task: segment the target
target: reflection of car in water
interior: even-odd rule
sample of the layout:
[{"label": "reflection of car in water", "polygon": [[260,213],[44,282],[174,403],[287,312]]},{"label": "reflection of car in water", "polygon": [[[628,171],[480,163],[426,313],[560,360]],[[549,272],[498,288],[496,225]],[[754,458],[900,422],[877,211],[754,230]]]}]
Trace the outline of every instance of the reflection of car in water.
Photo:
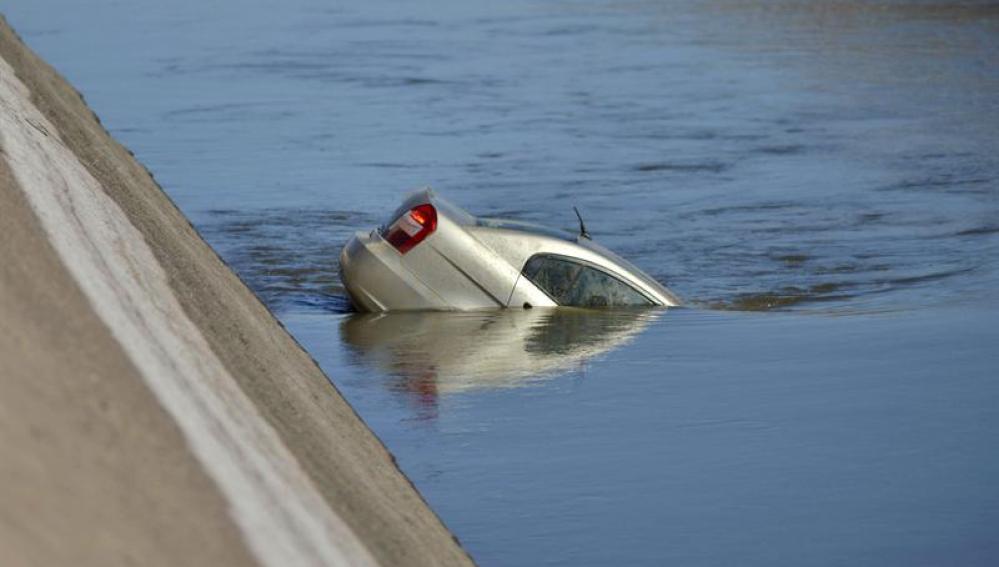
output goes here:
[{"label": "reflection of car in water", "polygon": [[577,368],[590,359],[620,346],[640,332],[653,320],[664,313],[660,310],[587,310],[570,308],[457,313],[408,312],[383,314],[358,314],[345,318],[341,324],[341,338],[360,358],[363,363],[375,366],[398,381],[392,386],[432,402],[439,394],[482,388],[507,387]]},{"label": "reflection of car in water", "polygon": [[546,307],[555,306],[600,307],[672,306],[681,303],[674,294],[633,265],[592,241],[582,225],[579,235],[522,222],[474,217],[428,190],[412,194],[381,229],[356,233],[344,247],[340,259],[342,281],[358,311],[421,310],[470,310],[509,307]]}]

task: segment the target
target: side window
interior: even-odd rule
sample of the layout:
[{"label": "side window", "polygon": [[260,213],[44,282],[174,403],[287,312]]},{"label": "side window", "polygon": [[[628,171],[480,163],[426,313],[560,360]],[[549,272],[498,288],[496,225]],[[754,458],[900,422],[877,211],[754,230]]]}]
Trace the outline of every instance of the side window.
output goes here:
[{"label": "side window", "polygon": [[652,304],[648,299],[625,283],[602,271],[584,264],[560,256],[536,255],[529,260],[523,270],[523,275],[549,295],[560,305],[582,307],[648,306]]}]

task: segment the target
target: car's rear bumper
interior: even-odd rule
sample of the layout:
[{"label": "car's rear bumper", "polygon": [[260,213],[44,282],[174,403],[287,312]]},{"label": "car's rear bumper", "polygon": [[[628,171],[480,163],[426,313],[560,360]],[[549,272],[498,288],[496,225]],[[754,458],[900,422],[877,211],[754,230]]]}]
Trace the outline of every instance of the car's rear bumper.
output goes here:
[{"label": "car's rear bumper", "polygon": [[340,259],[341,278],[355,308],[362,311],[415,310],[445,310],[453,308],[438,294],[426,285],[400,261],[401,256],[375,231],[368,233],[359,231],[350,239],[341,252]]}]

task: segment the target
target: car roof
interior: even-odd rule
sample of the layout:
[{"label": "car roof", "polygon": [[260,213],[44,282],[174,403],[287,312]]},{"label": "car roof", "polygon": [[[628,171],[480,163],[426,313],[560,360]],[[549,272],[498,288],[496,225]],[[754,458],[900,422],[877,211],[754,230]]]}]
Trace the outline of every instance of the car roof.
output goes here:
[{"label": "car roof", "polygon": [[511,230],[553,238],[570,242],[577,242],[576,235],[566,231],[533,223],[509,219],[482,217],[477,217],[475,226],[487,228]]}]

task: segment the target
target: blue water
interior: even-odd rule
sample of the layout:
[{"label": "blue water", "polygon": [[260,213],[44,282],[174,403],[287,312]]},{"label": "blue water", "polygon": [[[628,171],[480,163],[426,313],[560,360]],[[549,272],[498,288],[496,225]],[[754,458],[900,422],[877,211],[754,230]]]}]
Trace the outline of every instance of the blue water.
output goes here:
[{"label": "blue water", "polygon": [[[962,308],[937,310],[931,317],[916,313],[840,317],[719,313],[687,309],[668,312],[622,346],[581,363],[558,349],[547,357],[574,365],[553,375],[527,375],[505,383],[490,370],[496,342],[531,341],[531,333],[497,333],[493,327],[445,335],[451,340],[490,340],[483,348],[459,346],[442,358],[435,357],[444,340],[420,327],[400,342],[390,330],[380,343],[354,338],[346,353],[330,339],[336,328],[327,317],[307,313],[288,318],[298,337],[326,369],[338,369],[335,379],[474,556],[485,565],[990,565],[999,552],[996,432],[999,426],[995,314]],[[544,363],[504,359],[507,377]],[[562,344],[613,338],[613,330],[576,336]]]},{"label": "blue water", "polygon": [[[851,1],[465,2],[152,2],[7,0],[0,8],[28,43],[79,87],[110,131],[136,154],[205,236],[312,353],[481,565],[991,565],[999,552],[999,455],[994,448],[999,426],[999,155],[999,6],[990,2]],[[578,205],[594,237],[668,284],[694,307],[664,313],[399,315],[380,318],[350,314],[337,277],[336,252],[351,232],[372,227],[410,190],[427,184],[476,214],[510,217],[573,229]]]}]

